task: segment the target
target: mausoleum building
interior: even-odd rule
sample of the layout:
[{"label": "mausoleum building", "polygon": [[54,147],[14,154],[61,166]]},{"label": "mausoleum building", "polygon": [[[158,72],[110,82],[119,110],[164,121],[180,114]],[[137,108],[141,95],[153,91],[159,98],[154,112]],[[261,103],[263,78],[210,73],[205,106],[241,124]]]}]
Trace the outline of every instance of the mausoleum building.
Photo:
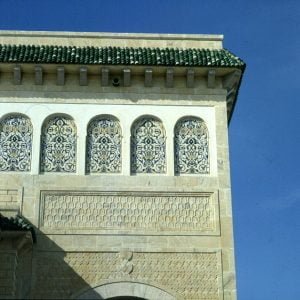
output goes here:
[{"label": "mausoleum building", "polygon": [[230,176],[228,149],[228,125],[233,112],[245,65],[243,61],[222,46],[223,35],[132,34],[51,32],[0,31],[0,299],[7,299],[204,299],[235,299],[236,295]]}]

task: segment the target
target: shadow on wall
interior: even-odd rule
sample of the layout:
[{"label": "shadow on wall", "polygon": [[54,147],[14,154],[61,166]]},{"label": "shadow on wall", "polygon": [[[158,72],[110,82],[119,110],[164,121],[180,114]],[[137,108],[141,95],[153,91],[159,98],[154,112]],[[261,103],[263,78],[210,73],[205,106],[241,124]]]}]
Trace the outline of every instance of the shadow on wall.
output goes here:
[{"label": "shadow on wall", "polygon": [[[66,252],[61,248],[46,235],[40,232],[37,236],[37,243],[34,247],[32,265],[32,284],[30,298],[33,299],[92,299],[131,300],[154,299],[175,300],[175,297],[163,290],[143,282],[137,281],[131,276],[132,268],[131,260],[133,255],[131,251],[111,252]],[[75,235],[65,236],[66,240],[76,238],[81,238]]]},{"label": "shadow on wall", "polygon": [[8,218],[4,216],[0,212],[0,299],[71,299],[74,291],[79,289],[90,290],[91,299],[102,299],[97,292],[93,292],[90,285],[66,263],[64,250],[58,246],[45,235],[40,233],[34,234],[39,231],[31,225],[25,218],[19,216]]},{"label": "shadow on wall", "polygon": [[[72,268],[67,261],[66,252],[48,237],[40,232],[37,233],[37,242],[33,248],[32,271],[31,289],[29,299],[74,299],[75,292],[81,290],[90,290],[91,299],[103,299],[100,295],[93,291],[92,287],[83,279],[83,276]],[[77,263],[81,272],[85,273],[85,265],[78,260]]]},{"label": "shadow on wall", "polygon": [[[32,299],[92,299],[131,300],[154,299],[175,300],[175,297],[162,289],[137,280],[132,276],[133,266],[131,262],[133,254],[131,251],[109,252],[78,252],[70,251],[66,252],[46,235],[40,232],[37,235],[37,242],[34,247],[33,251],[32,270],[32,283],[30,297]],[[66,242],[70,239],[77,239],[81,237],[74,235],[64,236]]]}]

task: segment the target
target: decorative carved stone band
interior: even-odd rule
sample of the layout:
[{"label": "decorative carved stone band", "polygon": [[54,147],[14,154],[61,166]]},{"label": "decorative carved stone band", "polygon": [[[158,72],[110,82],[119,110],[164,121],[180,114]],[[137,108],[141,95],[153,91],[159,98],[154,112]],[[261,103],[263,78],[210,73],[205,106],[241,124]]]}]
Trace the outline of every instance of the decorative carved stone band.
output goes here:
[{"label": "decorative carved stone band", "polygon": [[143,234],[177,234],[214,235],[218,234],[218,201],[216,193],[188,193],[148,192],[98,192],[76,191],[41,191],[40,220],[40,227],[51,229],[67,229],[74,230],[78,229],[111,230],[123,230],[133,234],[140,232]]},{"label": "decorative carved stone band", "polygon": [[[219,252],[198,252],[190,253],[184,252],[173,253],[128,252],[128,254],[113,252],[91,252],[87,253],[79,252],[39,252],[36,256],[34,267],[35,281],[34,279],[33,294],[36,299],[68,299],[72,295],[80,293],[92,287],[95,287],[106,283],[117,282],[142,282],[152,286],[157,287],[171,294],[177,299],[200,299],[210,300],[223,299],[221,261]],[[124,268],[126,261],[129,267]]]}]

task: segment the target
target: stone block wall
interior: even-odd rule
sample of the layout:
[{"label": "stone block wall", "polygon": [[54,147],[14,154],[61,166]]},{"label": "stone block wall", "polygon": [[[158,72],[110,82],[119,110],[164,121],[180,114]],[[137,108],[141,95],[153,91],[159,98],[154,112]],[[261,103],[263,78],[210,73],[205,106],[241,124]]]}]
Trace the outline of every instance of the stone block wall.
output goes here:
[{"label": "stone block wall", "polygon": [[[14,294],[21,298],[42,299],[103,299],[116,296],[133,296],[150,299],[235,299],[235,276],[228,149],[227,116],[227,90],[223,87],[221,73],[212,84],[212,77],[203,76],[208,70],[196,77],[193,87],[186,87],[187,78],[175,71],[172,85],[166,86],[164,74],[166,70],[160,67],[154,69],[153,86],[148,87],[139,68],[132,68],[130,81],[126,76],[119,86],[101,86],[102,71],[88,67],[87,79],[70,66],[65,81],[62,86],[51,66],[45,66],[42,84],[36,84],[31,70],[24,74],[21,85],[15,85],[9,72],[2,72],[0,80],[0,122],[12,116],[23,116],[17,133],[2,131],[3,140],[16,137],[29,141],[18,154],[19,160],[14,162],[14,170],[6,168],[3,163],[0,173],[0,211],[8,213],[18,211],[35,226],[38,241],[33,245],[32,264],[23,267],[31,274],[30,282],[23,283],[31,290],[26,292],[16,281],[6,280],[17,266],[3,267],[0,274],[0,297],[8,297],[14,287],[19,292]],[[177,142],[176,123],[191,117],[198,128],[200,148],[204,158],[196,160],[204,166],[198,170],[183,172],[182,161],[176,157],[179,151]],[[103,117],[92,126],[97,133],[103,131],[111,156],[95,156],[99,166],[93,169],[89,151],[94,152],[93,147],[89,147],[89,124],[98,116]],[[62,151],[70,156],[58,167],[62,161],[55,156],[48,156],[47,151],[63,144]],[[58,129],[68,133],[61,135],[58,143],[52,143],[50,148],[45,146]],[[133,160],[142,153],[154,158],[140,162],[142,167],[133,164]],[[155,151],[147,150],[147,143],[156,133],[157,139]],[[152,120],[146,127],[145,122],[134,132],[135,124],[142,118]],[[3,266],[8,263],[7,252],[0,257]],[[107,125],[115,134],[109,135],[102,127]],[[122,74],[122,68],[111,68],[116,75]],[[15,121],[12,117],[6,124],[7,128]],[[47,139],[42,135],[46,132],[51,132]],[[148,125],[153,129],[147,136]],[[116,156],[118,163],[112,168]],[[160,163],[159,169],[152,166]]]}]

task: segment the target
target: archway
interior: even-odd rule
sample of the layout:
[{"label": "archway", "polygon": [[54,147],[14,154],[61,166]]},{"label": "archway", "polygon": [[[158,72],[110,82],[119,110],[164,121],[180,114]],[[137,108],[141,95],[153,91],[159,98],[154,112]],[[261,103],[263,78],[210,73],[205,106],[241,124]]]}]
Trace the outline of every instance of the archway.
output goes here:
[{"label": "archway", "polygon": [[116,282],[114,283],[104,284],[100,286],[86,290],[76,295],[74,299],[82,300],[87,299],[96,300],[94,299],[119,300],[155,300],[159,299],[170,300],[175,300],[175,297],[160,288],[149,285],[143,283],[133,282]]},{"label": "archway", "polygon": [[106,299],[109,300],[147,300],[144,298],[137,297],[127,296],[121,296],[117,297],[113,297]]}]

